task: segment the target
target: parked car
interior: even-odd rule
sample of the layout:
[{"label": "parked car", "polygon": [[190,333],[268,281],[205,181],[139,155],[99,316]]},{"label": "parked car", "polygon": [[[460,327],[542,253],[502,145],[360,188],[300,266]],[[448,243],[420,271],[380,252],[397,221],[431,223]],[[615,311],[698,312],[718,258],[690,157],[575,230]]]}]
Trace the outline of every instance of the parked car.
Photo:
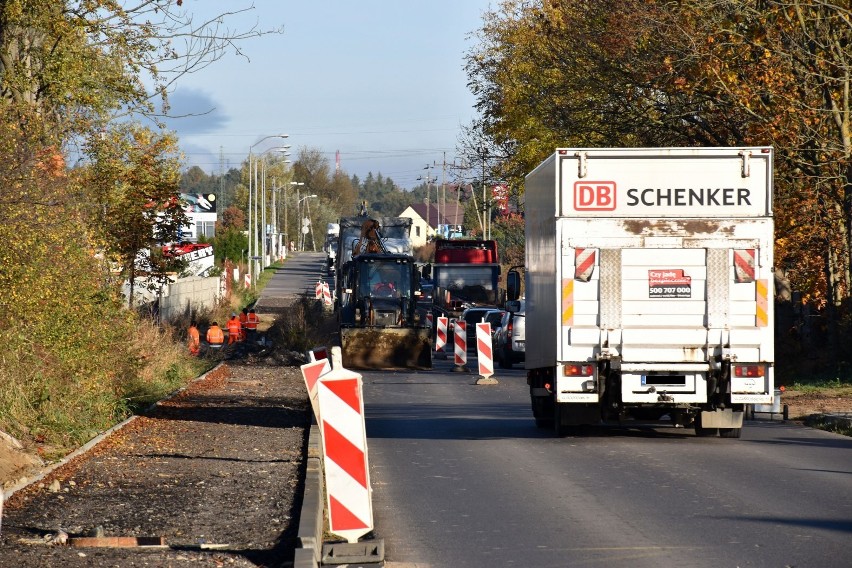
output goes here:
[{"label": "parked car", "polygon": [[490,323],[492,330],[492,343],[494,338],[494,331],[499,325],[505,311],[492,307],[474,307],[466,309],[462,314],[461,317],[466,323],[467,351],[476,351],[476,323]]},{"label": "parked car", "polygon": [[525,361],[525,300],[520,300],[513,302],[507,302],[507,310],[502,319],[494,341],[495,360],[500,368],[509,369],[516,363],[521,363]]}]

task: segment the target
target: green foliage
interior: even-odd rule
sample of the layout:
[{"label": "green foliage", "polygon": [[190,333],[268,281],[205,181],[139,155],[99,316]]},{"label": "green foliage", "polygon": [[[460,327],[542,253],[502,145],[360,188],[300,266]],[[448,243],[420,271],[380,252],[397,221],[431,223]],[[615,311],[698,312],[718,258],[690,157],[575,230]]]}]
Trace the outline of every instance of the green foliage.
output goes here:
[{"label": "green foliage", "polygon": [[226,260],[230,260],[235,263],[245,262],[245,255],[248,248],[248,236],[241,230],[233,228],[228,228],[217,232],[212,241],[216,264],[221,264]]},{"label": "green foliage", "polygon": [[[160,253],[136,257],[142,251],[173,239],[186,219],[177,198],[179,165],[174,138],[125,121],[107,126],[119,114],[154,114],[158,94],[167,113],[166,87],[185,72],[203,67],[220,56],[222,48],[245,36],[264,34],[254,29],[248,34],[228,31],[216,17],[201,25],[171,0],[149,0],[128,7],[111,0],[34,2],[29,0],[11,0],[0,3],[0,217],[0,315],[7,324],[0,333],[0,429],[39,445],[51,459],[125,418],[137,400],[157,399],[198,373],[200,361],[189,358],[184,345],[123,307],[119,283],[125,276],[132,279],[138,265],[148,274],[160,274],[172,268]],[[91,162],[81,168],[67,169],[61,148],[78,147],[81,140],[88,140],[85,150]],[[174,38],[186,39],[183,52]]]},{"label": "green foliage", "polygon": [[[409,205],[414,202],[411,194],[398,187],[390,177],[384,177],[380,172],[374,176],[371,171],[363,181],[359,180],[356,175],[352,177],[352,184],[357,193],[359,203],[366,200],[369,214],[379,216],[397,216]],[[354,209],[346,215],[354,215],[358,213]]]},{"label": "green foliage", "polygon": [[788,386],[792,389],[803,392],[817,392],[835,389],[839,390],[845,389],[847,394],[852,394],[852,375],[847,373],[844,377],[837,377],[829,378],[817,377],[805,378],[799,377]]},{"label": "green foliage", "polygon": [[493,220],[491,228],[491,237],[498,242],[498,250],[501,264],[508,267],[525,265],[525,227],[524,218],[516,213],[504,216],[498,216]]}]

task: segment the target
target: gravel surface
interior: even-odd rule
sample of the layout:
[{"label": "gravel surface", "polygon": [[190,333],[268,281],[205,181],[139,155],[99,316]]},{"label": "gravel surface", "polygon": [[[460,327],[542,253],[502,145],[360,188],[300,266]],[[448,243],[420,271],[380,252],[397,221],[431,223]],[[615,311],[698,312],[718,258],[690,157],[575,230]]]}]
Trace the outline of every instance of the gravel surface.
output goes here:
[{"label": "gravel surface", "polygon": [[[179,393],[112,434],[94,448],[50,473],[46,478],[15,493],[5,504],[0,539],[0,566],[8,567],[287,566],[292,564],[305,469],[310,410],[298,362],[252,358],[224,363]],[[115,547],[117,540],[105,538],[98,543],[114,546],[76,547],[82,537],[133,537],[133,547]],[[160,537],[164,546],[147,546]]]}]

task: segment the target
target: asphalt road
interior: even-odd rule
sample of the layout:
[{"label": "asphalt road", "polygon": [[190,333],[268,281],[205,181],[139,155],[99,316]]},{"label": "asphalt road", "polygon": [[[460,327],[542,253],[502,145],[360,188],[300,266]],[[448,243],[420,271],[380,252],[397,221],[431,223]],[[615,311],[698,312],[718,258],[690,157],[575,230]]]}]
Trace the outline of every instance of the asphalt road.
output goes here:
[{"label": "asphalt road", "polygon": [[263,289],[261,302],[265,299],[285,298],[299,295],[306,291],[312,291],[317,281],[326,276],[324,262],[327,254],[320,252],[296,252],[289,254],[284,267],[277,269],[274,277],[270,279]]},{"label": "asphalt road", "polygon": [[852,439],[784,423],[747,422],[742,439],[696,438],[692,430],[592,428],[582,436],[559,439],[533,425],[523,370],[498,371],[498,386],[474,385],[475,375],[449,372],[450,362],[436,361],[436,370],[418,373],[363,372],[376,537],[385,539],[387,561],[431,566],[642,567],[678,566],[703,567],[849,567],[852,556]]}]

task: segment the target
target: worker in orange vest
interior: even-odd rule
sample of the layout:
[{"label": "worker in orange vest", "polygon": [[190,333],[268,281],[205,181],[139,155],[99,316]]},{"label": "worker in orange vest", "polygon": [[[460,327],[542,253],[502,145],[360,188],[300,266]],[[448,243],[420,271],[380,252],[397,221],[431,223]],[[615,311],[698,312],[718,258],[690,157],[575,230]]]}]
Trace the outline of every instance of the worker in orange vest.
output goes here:
[{"label": "worker in orange vest", "polygon": [[206,336],[207,341],[210,347],[217,350],[221,348],[224,343],[224,331],[218,326],[217,322],[214,321],[208,329]]},{"label": "worker in orange vest", "polygon": [[197,323],[193,320],[190,324],[188,332],[188,344],[189,352],[191,356],[198,356],[200,349],[200,336],[199,331],[197,327]]},{"label": "worker in orange vest", "polygon": [[240,335],[241,340],[246,340],[246,328],[248,313],[248,308],[243,308],[239,315],[241,326],[241,337]]},{"label": "worker in orange vest", "polygon": [[248,314],[246,323],[247,335],[250,341],[254,342],[256,339],[256,334],[259,318],[256,313],[255,309],[250,309]]},{"label": "worker in orange vest", "polygon": [[227,323],[228,337],[228,346],[236,342],[241,341],[241,330],[242,326],[238,317],[236,313],[232,311],[231,318]]}]

